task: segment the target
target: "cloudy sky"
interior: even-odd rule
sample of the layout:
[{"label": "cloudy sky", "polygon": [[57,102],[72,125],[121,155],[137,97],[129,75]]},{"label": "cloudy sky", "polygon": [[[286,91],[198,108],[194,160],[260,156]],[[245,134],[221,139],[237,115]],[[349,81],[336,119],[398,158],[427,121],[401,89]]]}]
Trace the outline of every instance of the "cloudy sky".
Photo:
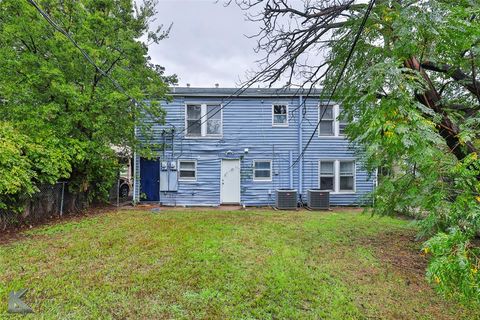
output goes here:
[{"label": "cloudy sky", "polygon": [[227,7],[223,6],[223,0],[216,4],[214,0],[159,0],[158,5],[157,23],[167,25],[174,23],[169,38],[162,41],[157,45],[150,45],[150,54],[154,62],[165,67],[167,74],[176,73],[179,78],[179,85],[184,86],[189,83],[193,86],[202,86],[213,87],[216,82],[223,87],[237,86],[240,80],[246,80],[245,71],[255,68],[255,60],[262,58],[253,51],[256,41],[244,36],[258,33],[258,26],[246,20],[243,11],[234,4]]}]

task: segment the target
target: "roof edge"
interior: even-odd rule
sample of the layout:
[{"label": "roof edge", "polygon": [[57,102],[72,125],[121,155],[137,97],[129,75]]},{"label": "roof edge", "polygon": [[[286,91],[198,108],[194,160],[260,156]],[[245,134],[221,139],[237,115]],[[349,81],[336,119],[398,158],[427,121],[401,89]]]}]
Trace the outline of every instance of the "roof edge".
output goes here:
[{"label": "roof edge", "polygon": [[322,90],[318,89],[312,89],[312,90],[300,88],[237,88],[227,87],[223,88],[219,87],[170,87],[170,92],[167,94],[173,96],[198,97],[271,97],[287,97],[310,96],[319,96]]}]

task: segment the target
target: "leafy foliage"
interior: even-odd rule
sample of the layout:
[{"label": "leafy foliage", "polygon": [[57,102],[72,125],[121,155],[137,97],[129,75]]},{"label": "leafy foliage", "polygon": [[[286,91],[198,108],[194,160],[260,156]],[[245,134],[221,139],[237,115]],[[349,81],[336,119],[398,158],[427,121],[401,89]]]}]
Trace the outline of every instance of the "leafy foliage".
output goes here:
[{"label": "leafy foliage", "polygon": [[140,147],[134,136],[134,129],[148,131],[148,127],[140,120],[141,112],[145,112],[158,122],[164,121],[164,113],[158,104],[135,106],[128,96],[140,101],[153,98],[157,101],[164,98],[169,84],[175,80],[174,76],[165,76],[163,68],[150,62],[147,45],[144,41],[157,42],[166,37],[169,29],[160,27],[152,31],[149,26],[155,13],[155,1],[149,0],[141,2],[109,0],[56,1],[52,0],[38,1],[39,6],[70,35],[88,54],[98,66],[125,88],[127,95],[118,91],[111,82],[94,67],[86,61],[78,49],[63,35],[58,32],[26,1],[0,1],[0,88],[0,140],[2,144],[0,151],[0,171],[2,178],[0,185],[0,209],[18,209],[18,200],[10,201],[14,195],[32,194],[40,183],[52,183],[60,179],[69,179],[72,191],[88,192],[90,199],[101,197],[106,194],[116,175],[117,155],[112,146],[125,150],[134,150]]},{"label": "leafy foliage", "polygon": [[[467,301],[473,299],[480,301],[479,278],[476,274],[479,267],[480,167],[478,152],[480,145],[480,81],[478,75],[480,60],[480,2],[476,0],[449,1],[445,0],[417,1],[377,0],[345,70],[344,66],[352,50],[352,46],[368,10],[368,3],[346,0],[304,1],[300,3],[271,0],[260,1],[236,0],[237,4],[251,11],[252,20],[262,22],[258,36],[258,50],[265,50],[262,69],[256,79],[273,84],[285,75],[289,84],[298,79],[305,86],[323,85],[326,101],[334,93],[333,100],[343,104],[343,117],[350,122],[345,130],[370,171],[380,170],[381,177],[379,186],[374,193],[374,212],[383,215],[400,213],[417,217],[422,227],[420,236],[432,238],[424,245],[432,260],[427,273],[430,281],[446,294],[459,294]],[[339,89],[333,93],[337,80],[342,74]]]},{"label": "leafy foliage", "polygon": [[[411,215],[420,220],[421,236],[432,237],[425,245],[425,250],[432,258],[427,273],[428,279],[442,292],[463,298],[480,300],[479,278],[476,274],[480,262],[475,238],[479,235],[480,165],[477,154],[479,95],[467,87],[476,85],[476,67],[480,62],[477,54],[480,25],[478,18],[478,7],[471,2],[464,2],[460,5],[442,1],[415,2],[410,5],[402,5],[395,1],[384,1],[377,4],[336,97],[344,104],[345,116],[352,122],[346,130],[366,160],[366,167],[372,171],[379,167],[384,174],[375,195],[374,212],[381,214],[401,213]],[[332,79],[338,74],[341,63],[345,58],[353,36],[345,32],[358,28],[358,21],[345,29],[339,29],[333,37],[343,40],[334,43],[331,50]],[[466,78],[460,81],[452,74],[460,69]],[[432,68],[432,64],[450,67],[451,71],[441,72],[439,67]],[[425,67],[412,68],[412,59]],[[331,80],[326,80],[326,87],[332,87]]]}]

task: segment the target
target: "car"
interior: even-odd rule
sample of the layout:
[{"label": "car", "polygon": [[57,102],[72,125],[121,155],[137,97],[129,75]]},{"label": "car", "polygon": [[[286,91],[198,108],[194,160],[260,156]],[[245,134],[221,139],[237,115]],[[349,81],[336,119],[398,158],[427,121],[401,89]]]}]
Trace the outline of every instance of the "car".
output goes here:
[{"label": "car", "polygon": [[126,198],[130,195],[131,187],[131,181],[128,179],[124,177],[120,177],[119,180],[120,180],[119,187],[119,197],[122,198]]}]

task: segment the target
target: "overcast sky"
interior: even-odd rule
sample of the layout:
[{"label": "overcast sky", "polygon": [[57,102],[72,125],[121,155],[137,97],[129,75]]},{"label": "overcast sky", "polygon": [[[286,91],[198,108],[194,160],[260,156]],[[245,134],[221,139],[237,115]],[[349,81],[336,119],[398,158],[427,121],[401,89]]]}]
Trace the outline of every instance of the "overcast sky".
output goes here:
[{"label": "overcast sky", "polygon": [[214,0],[159,0],[158,7],[157,23],[167,25],[174,23],[169,38],[161,41],[158,45],[150,45],[150,54],[154,62],[165,67],[167,74],[177,74],[179,79],[179,85],[184,86],[188,83],[195,87],[202,86],[213,87],[215,83],[219,83],[221,87],[229,87],[236,86],[240,79],[245,80],[245,72],[255,67],[255,61],[261,57],[253,52],[256,43],[255,39],[247,39],[244,34],[252,35],[259,31],[253,22],[246,21],[243,11],[234,4],[227,7],[222,6],[223,0],[216,4]]}]

